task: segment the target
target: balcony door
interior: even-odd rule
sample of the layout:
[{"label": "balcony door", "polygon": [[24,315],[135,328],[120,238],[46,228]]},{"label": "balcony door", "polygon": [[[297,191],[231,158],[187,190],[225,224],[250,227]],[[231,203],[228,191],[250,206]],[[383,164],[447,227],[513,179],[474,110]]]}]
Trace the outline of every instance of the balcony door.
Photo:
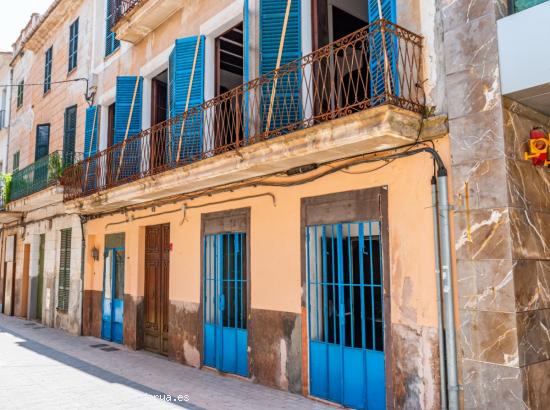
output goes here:
[{"label": "balcony door", "polygon": [[[244,46],[243,23],[241,22],[220,36],[216,38],[216,97],[242,85],[244,80]],[[243,139],[243,97],[242,93],[236,93],[233,96],[220,99],[215,115],[215,137],[214,148],[218,152],[234,149],[237,143]]]},{"label": "balcony door", "polygon": [[[314,68],[314,82],[318,90],[314,108],[316,117],[330,119],[338,117],[339,113],[349,114],[349,110],[355,107],[359,110],[364,108],[364,102],[369,100],[370,87],[368,63],[370,50],[367,42],[354,40],[342,45],[324,58],[320,58]],[[369,19],[369,2],[362,0],[314,0],[314,34],[313,43],[315,48],[319,49],[367,26]]]},{"label": "balcony door", "polygon": [[150,153],[151,169],[156,169],[164,167],[167,163],[168,154],[168,128],[163,123],[168,119],[168,72],[164,71],[152,80],[151,122],[152,126],[151,132]]},{"label": "balcony door", "polygon": [[[45,188],[48,182],[48,163],[47,158],[49,153],[50,131],[50,124],[42,124],[37,126],[35,152],[35,161],[34,174],[27,176],[33,180],[27,181],[33,185],[35,192]],[[24,178],[27,178],[25,175]]]}]

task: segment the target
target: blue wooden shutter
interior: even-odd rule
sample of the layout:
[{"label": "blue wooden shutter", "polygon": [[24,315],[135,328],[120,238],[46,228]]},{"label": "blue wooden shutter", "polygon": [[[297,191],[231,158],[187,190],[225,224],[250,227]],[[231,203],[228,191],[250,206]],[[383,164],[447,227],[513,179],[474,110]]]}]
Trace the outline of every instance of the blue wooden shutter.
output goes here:
[{"label": "blue wooden shutter", "polygon": [[84,155],[84,159],[92,156],[96,154],[97,150],[98,139],[99,117],[98,106],[92,106],[86,109],[85,130]]},{"label": "blue wooden shutter", "polygon": [[[128,127],[127,139],[139,134],[142,129],[142,99],[143,77],[123,76],[117,77],[116,90],[114,132],[114,145],[124,141],[126,135],[126,131]],[[112,157],[117,160],[112,161],[113,171],[112,175],[120,179],[135,177],[140,167],[140,149],[141,147],[140,140],[135,138],[127,142],[124,150],[116,150]],[[118,169],[119,162],[118,155],[124,152],[121,170]],[[134,93],[138,81],[137,92],[135,98],[133,110],[132,109],[132,103],[134,99]],[[131,109],[132,115],[129,128],[128,123]]]},{"label": "blue wooden shutter", "polygon": [[[369,41],[370,54],[371,88],[371,97],[373,104],[382,103],[387,102],[386,91],[394,95],[398,95],[399,86],[396,67],[398,52],[395,36],[389,33],[385,34],[386,46],[387,62],[391,71],[391,75],[388,79],[392,90],[385,90],[385,53],[383,47],[382,35],[380,31],[381,26],[375,25],[372,29],[376,31]],[[380,0],[382,8],[382,17],[392,23],[396,23],[396,5],[395,0]],[[378,0],[368,0],[369,24],[373,23],[380,19],[380,11],[378,7]]]},{"label": "blue wooden shutter", "polygon": [[[261,76],[273,77],[272,71],[276,68],[287,4],[287,0],[260,0],[260,72]],[[285,129],[301,121],[302,111],[300,98],[301,94],[301,64],[297,64],[278,80],[274,103],[272,107],[272,117],[269,130]],[[290,13],[281,62],[281,66],[285,65],[302,57],[301,37],[301,0],[292,0]],[[262,115],[263,131],[267,131],[267,118],[270,107],[272,88],[274,84],[273,79],[262,87]]]},{"label": "blue wooden shutter", "polygon": [[[130,76],[119,76],[116,83],[115,117],[114,144],[118,143],[123,141],[125,137],[136,84],[138,77]],[[129,129],[127,136],[128,138],[140,133],[142,129],[142,96],[143,78],[139,76],[139,82]]]},{"label": "blue wooden shutter", "polygon": [[[189,102],[188,107],[188,113],[174,122],[171,128],[171,144],[169,148],[171,152],[169,156],[173,162],[178,161],[189,162],[199,158],[202,154],[203,132],[203,118],[200,106],[204,101],[204,47],[205,37],[201,36]],[[196,46],[199,39],[197,36],[193,36],[176,40],[174,49],[169,58],[169,109],[171,119],[184,113],[186,107],[189,88],[195,57]],[[177,159],[178,148],[181,153]]]},{"label": "blue wooden shutter", "polygon": [[[86,111],[85,125],[84,158],[85,159],[92,157],[97,153],[98,144],[99,112],[98,106],[90,106]],[[96,180],[97,158],[84,163],[84,176],[83,174],[85,191],[93,190],[96,186]]]}]

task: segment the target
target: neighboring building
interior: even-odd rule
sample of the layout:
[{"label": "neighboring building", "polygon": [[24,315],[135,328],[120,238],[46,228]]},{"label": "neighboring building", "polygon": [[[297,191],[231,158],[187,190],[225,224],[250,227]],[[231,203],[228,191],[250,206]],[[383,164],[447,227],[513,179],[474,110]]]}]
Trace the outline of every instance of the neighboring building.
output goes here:
[{"label": "neighboring building", "polygon": [[63,170],[82,157],[87,98],[91,56],[93,1],[55,1],[42,16],[34,15],[15,44],[11,64],[14,88],[11,103],[11,126],[8,153],[8,169],[12,174],[10,201],[2,215],[4,260],[2,297],[4,313],[36,319],[49,326],[61,328],[75,334],[81,334],[81,275],[82,229],[79,216],[67,214],[63,201],[63,188],[58,184]]},{"label": "neighboring building", "polygon": [[[0,86],[0,173],[7,173],[7,150],[9,135],[10,103],[11,87],[7,86]],[[0,85],[10,85],[10,63],[12,56],[12,52],[0,52]]]},{"label": "neighboring building", "polygon": [[[548,172],[523,159],[533,126],[550,130],[549,72],[547,63],[549,2],[511,1],[490,0],[469,4],[455,1],[413,2],[406,0],[57,0],[42,17],[34,16],[16,44],[11,65],[14,83],[8,159],[13,176],[11,200],[0,216],[3,226],[0,286],[4,313],[40,320],[46,324],[161,354],[187,365],[212,368],[270,386],[356,408],[452,408],[542,408],[550,395],[547,379],[550,351],[547,335],[549,301]],[[56,85],[57,79],[88,79]],[[49,171],[59,163],[64,176]]]}]

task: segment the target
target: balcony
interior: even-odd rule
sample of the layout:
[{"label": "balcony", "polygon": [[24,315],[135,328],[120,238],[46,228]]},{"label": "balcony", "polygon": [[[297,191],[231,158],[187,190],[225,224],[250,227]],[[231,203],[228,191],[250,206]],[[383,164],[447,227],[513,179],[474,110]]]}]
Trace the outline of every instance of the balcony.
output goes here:
[{"label": "balcony", "polygon": [[550,37],[550,1],[545,1],[537,5],[535,1],[529,2],[516,0],[515,4],[520,4],[524,6],[528,4],[532,7],[503,18],[497,22],[498,40],[502,93],[506,96],[550,116],[550,61],[547,57],[550,53],[550,45],[547,41]]},{"label": "balcony", "polygon": [[[90,200],[90,211],[105,210],[175,194],[281,171],[291,168],[404,145],[417,140],[424,106],[421,73],[422,37],[382,19],[315,52],[204,103],[105,150],[66,170],[63,177],[65,201],[70,201],[97,193],[98,197]],[[446,134],[446,123],[440,116],[425,121],[421,138],[433,138]],[[103,194],[116,186],[116,195]]]},{"label": "balcony", "polygon": [[83,158],[81,153],[64,153],[61,151],[56,151],[44,157],[24,168],[13,173],[11,180],[10,191],[8,201],[11,203],[20,199],[44,190],[48,187],[58,184],[65,169],[73,165]]},{"label": "balcony", "polygon": [[136,44],[159,26],[172,15],[184,6],[185,0],[114,0],[114,25],[113,30],[116,34],[117,39],[130,42]]}]

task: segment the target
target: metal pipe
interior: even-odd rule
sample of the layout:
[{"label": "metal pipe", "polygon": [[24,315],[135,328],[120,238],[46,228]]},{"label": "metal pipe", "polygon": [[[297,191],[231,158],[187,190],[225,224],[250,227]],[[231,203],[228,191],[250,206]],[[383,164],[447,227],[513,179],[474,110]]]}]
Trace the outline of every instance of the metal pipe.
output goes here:
[{"label": "metal pipe", "polygon": [[445,337],[443,323],[443,310],[441,294],[441,274],[439,236],[438,204],[437,191],[437,179],[434,175],[431,180],[432,198],[432,204],[434,224],[435,265],[436,287],[437,294],[436,294],[438,314],[438,329],[440,372],[440,390],[441,410],[447,410],[448,406],[447,399],[447,389],[445,353]]},{"label": "metal pipe", "polygon": [[441,268],[443,288],[443,294],[445,314],[445,332],[446,354],[448,401],[450,410],[459,410],[459,391],[456,346],[455,313],[454,310],[454,291],[452,273],[451,244],[450,233],[450,223],[449,218],[450,208],[448,198],[448,179],[446,169],[439,167],[437,174],[438,208],[439,232],[441,256]]}]

